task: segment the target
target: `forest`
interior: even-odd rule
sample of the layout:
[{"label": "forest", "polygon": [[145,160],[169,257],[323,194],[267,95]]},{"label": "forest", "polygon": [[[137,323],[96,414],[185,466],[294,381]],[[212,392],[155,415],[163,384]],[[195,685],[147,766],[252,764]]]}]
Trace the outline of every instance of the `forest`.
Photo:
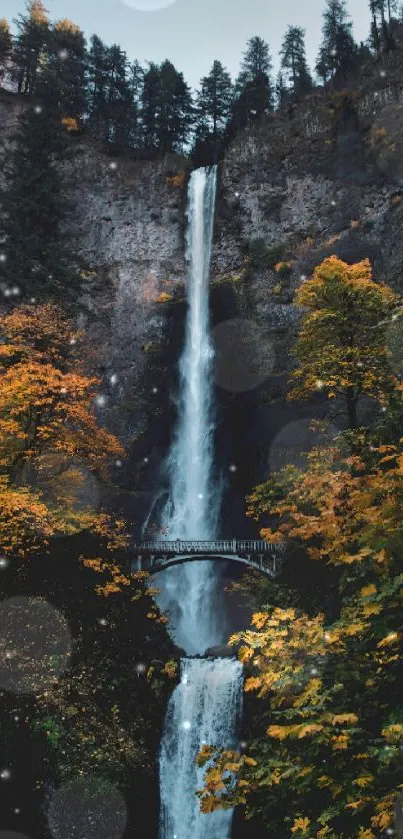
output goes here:
[{"label": "forest", "polygon": [[[326,0],[316,67],[307,66],[304,29],[290,25],[284,36],[276,79],[269,44],[257,34],[248,40],[235,82],[218,58],[195,92],[169,60],[143,67],[116,44],[109,46],[94,34],[89,41],[71,20],[51,21],[42,0],[30,0],[13,24],[0,19],[0,97],[20,103],[18,123],[3,144],[0,183],[0,660],[1,743],[0,748],[0,836],[16,829],[33,837],[118,839],[138,835],[147,815],[150,838],[158,832],[158,751],[168,699],[179,680],[181,653],[168,632],[169,616],[157,605],[158,582],[145,571],[133,571],[131,563],[132,524],[118,508],[119,472],[130,456],[117,432],[104,421],[105,391],[96,343],[87,333],[81,292],[93,268],[80,253],[68,224],[76,211],[65,176],[78,143],[87,143],[105,157],[111,178],[122,160],[152,163],[176,158],[184,173],[170,175],[170,187],[184,193],[191,168],[221,163],[232,143],[246,131],[261,130],[268,114],[291,115],[317,91],[343,98],[370,76],[384,77],[391,62],[403,67],[403,11],[395,0],[369,0],[372,22],[366,43],[356,44],[345,0]],[[320,443],[249,489],[242,503],[257,537],[285,547],[286,561],[280,579],[270,580],[250,570],[228,582],[229,593],[251,616],[251,624],[225,639],[245,670],[242,740],[236,749],[205,742],[194,760],[205,771],[197,797],[203,814],[236,808],[234,839],[378,839],[403,835],[403,706],[400,669],[403,644],[403,437],[403,302],[400,277],[380,276],[369,256],[349,261],[333,253],[317,261],[308,276],[300,276],[291,303],[299,313],[284,399],[288,406],[322,405],[311,425]],[[287,280],[294,264],[257,236],[246,246],[242,268],[246,284],[261,272],[274,272],[277,282]],[[162,291],[158,303],[169,305],[169,295]],[[74,827],[68,819],[77,800]],[[396,186],[394,207],[403,200]],[[337,417],[338,433],[328,434]]]}]

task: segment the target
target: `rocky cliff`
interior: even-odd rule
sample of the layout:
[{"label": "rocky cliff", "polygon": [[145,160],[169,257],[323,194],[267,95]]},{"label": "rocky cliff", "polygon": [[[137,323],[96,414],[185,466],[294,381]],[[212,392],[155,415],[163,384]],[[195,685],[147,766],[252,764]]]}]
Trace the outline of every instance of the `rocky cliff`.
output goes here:
[{"label": "rocky cliff", "polygon": [[[286,375],[298,319],[292,300],[295,289],[325,256],[335,253],[350,262],[367,256],[373,261],[375,276],[401,289],[403,194],[403,89],[398,66],[365,80],[359,90],[328,94],[318,91],[295,108],[274,115],[239,135],[228,149],[220,168],[216,227],[212,269],[212,307],[216,344],[223,360],[217,371],[219,405],[217,439],[218,459],[229,473],[224,530],[248,528],[243,516],[242,497],[252,484],[268,473],[270,444],[283,427],[312,413],[309,407],[298,412],[285,404]],[[175,157],[153,162],[112,158],[84,136],[72,139],[72,154],[65,167],[67,190],[75,206],[68,230],[84,263],[81,319],[98,347],[97,371],[103,376],[105,403],[101,411],[129,448],[129,464],[121,468],[119,480],[137,522],[142,518],[160,478],[160,466],[169,438],[176,361],[183,333],[185,265],[184,223],[188,161]],[[0,99],[1,148],[6,152],[21,104],[15,96],[3,94]]]}]

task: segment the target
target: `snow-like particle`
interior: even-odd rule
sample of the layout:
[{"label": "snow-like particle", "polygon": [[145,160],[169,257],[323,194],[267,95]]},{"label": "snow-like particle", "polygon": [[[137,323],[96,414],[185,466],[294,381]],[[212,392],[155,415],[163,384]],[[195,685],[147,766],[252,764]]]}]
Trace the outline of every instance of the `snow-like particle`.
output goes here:
[{"label": "snow-like particle", "polygon": [[300,278],[301,282],[305,282],[307,278],[305,274],[301,274]]},{"label": "snow-like particle", "polygon": [[240,194],[238,191],[234,193],[236,198],[238,198]]},{"label": "snow-like particle", "polygon": [[147,667],[146,666],[143,662],[138,662],[135,666],[135,670],[138,675],[143,675],[146,671]]},{"label": "snow-like particle", "polygon": [[15,722],[18,722],[20,718],[17,714],[16,716],[13,717],[15,718],[13,718]]},{"label": "snow-like particle", "polygon": [[332,200],[331,203],[332,206],[336,206],[336,201],[334,200]]},{"label": "snow-like particle", "polygon": [[201,501],[204,497],[202,493],[199,493],[198,496],[198,497]]},{"label": "snow-like particle", "polygon": [[187,720],[185,720],[182,724],[182,728],[187,731],[191,729],[191,722]]},{"label": "snow-like particle", "polygon": [[143,461],[147,464],[149,462],[149,458],[148,457],[144,457]]},{"label": "snow-like particle", "polygon": [[119,468],[122,466],[122,461],[120,460],[116,460],[115,462],[115,466]]},{"label": "snow-like particle", "polygon": [[11,294],[14,296],[18,296],[20,293],[20,291],[19,287],[15,286],[13,286],[11,290]]},{"label": "snow-like particle", "polygon": [[311,668],[311,675],[316,675],[318,672],[319,671],[315,668]]},{"label": "snow-like particle", "polygon": [[30,303],[33,304],[37,303],[36,302],[36,298],[35,297],[31,297],[30,299]]},{"label": "snow-like particle", "polygon": [[14,814],[19,815],[21,812],[20,808],[14,808]]},{"label": "snow-like particle", "polygon": [[386,75],[386,71],[382,69],[380,72],[380,76],[383,77],[387,76]]},{"label": "snow-like particle", "polygon": [[63,49],[59,51],[59,58],[64,61],[65,60],[68,58],[69,54],[67,49]]},{"label": "snow-like particle", "polygon": [[4,557],[0,557],[0,569],[3,569],[7,567],[8,565],[8,560]]},{"label": "snow-like particle", "polygon": [[71,344],[69,345],[74,345],[76,344],[76,340],[75,338],[71,338],[69,343]]},{"label": "snow-like particle", "polygon": [[98,407],[105,407],[107,401],[105,395],[99,394],[96,398],[95,400]]},{"label": "snow-like particle", "polygon": [[158,389],[159,388],[155,387],[152,389],[152,393],[154,394],[158,393]]},{"label": "snow-like particle", "polygon": [[235,473],[237,470],[237,466],[235,464],[231,464],[229,467],[229,471],[233,473]]},{"label": "snow-like particle", "polygon": [[109,164],[109,168],[113,171],[117,169],[117,163],[114,161],[113,161]]},{"label": "snow-like particle", "polygon": [[11,295],[11,289],[6,288],[3,292],[4,297],[10,297]]},{"label": "snow-like particle", "polygon": [[1,780],[9,780],[11,777],[11,771],[8,769],[4,769],[0,772],[0,776]]},{"label": "snow-like particle", "polygon": [[35,105],[34,112],[37,114],[41,114],[43,110],[42,106],[37,105],[36,107]]},{"label": "snow-like particle", "polygon": [[114,385],[118,382],[118,378],[117,374],[112,374],[110,377],[110,381],[112,385]]},{"label": "snow-like particle", "polygon": [[107,620],[104,618],[100,618],[99,620],[98,618],[98,623],[102,626],[106,626],[107,624]]},{"label": "snow-like particle", "polygon": [[243,741],[240,742],[240,748],[244,750],[245,749],[247,748],[247,742],[243,740]]},{"label": "snow-like particle", "polygon": [[6,254],[2,253],[0,253],[0,262],[4,263],[6,260],[7,259]]}]

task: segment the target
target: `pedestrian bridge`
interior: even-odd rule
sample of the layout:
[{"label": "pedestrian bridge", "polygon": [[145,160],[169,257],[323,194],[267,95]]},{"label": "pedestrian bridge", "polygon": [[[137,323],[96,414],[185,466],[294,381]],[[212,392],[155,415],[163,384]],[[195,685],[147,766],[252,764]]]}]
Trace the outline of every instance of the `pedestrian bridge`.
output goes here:
[{"label": "pedestrian bridge", "polygon": [[136,570],[147,570],[151,575],[170,567],[192,561],[209,560],[230,560],[249,566],[272,578],[276,577],[281,571],[285,546],[260,540],[240,540],[235,539],[216,541],[147,541],[134,546],[130,549],[134,556],[134,563]]}]

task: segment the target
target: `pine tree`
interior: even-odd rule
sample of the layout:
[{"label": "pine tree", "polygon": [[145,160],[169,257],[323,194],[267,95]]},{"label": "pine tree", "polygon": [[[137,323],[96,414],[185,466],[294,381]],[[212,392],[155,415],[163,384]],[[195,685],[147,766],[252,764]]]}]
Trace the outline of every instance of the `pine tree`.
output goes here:
[{"label": "pine tree", "polygon": [[0,82],[1,82],[7,66],[7,63],[12,51],[12,40],[9,25],[6,19],[2,18],[0,21]]},{"label": "pine tree", "polygon": [[87,89],[88,111],[89,115],[88,122],[89,128],[93,136],[98,139],[102,139],[106,136],[107,128],[108,70],[108,48],[99,37],[94,35],[91,39],[90,44],[90,49],[88,54],[87,77]]},{"label": "pine tree", "polygon": [[272,63],[268,44],[261,37],[256,36],[250,39],[241,65],[241,69],[236,84],[233,111],[232,130],[242,127],[250,121],[256,120],[273,109],[273,92],[271,78]]},{"label": "pine tree", "polygon": [[159,105],[160,85],[160,68],[152,61],[144,75],[143,87],[141,101],[142,127],[142,145],[147,151],[156,150],[157,146],[157,110]]},{"label": "pine tree", "polygon": [[70,117],[78,122],[82,117],[85,110],[85,99],[86,45],[84,35],[80,28],[66,18],[54,24],[51,30],[49,46],[49,54],[46,66],[47,83],[56,90],[58,106],[63,117]]},{"label": "pine tree", "polygon": [[275,91],[276,95],[277,104],[280,109],[283,106],[287,100],[289,93],[287,86],[284,79],[284,73],[280,70],[277,75]]},{"label": "pine tree", "polygon": [[118,45],[114,44],[109,49],[107,53],[107,90],[105,111],[106,125],[105,140],[120,151],[129,147],[130,143],[132,108],[132,97],[128,75],[128,62],[126,54]]},{"label": "pine tree", "polygon": [[294,96],[298,96],[306,92],[312,88],[312,78],[307,63],[305,45],[305,32],[302,27],[294,26],[289,26],[285,35],[280,53],[281,57],[281,67],[288,72],[288,84]]},{"label": "pine tree", "polygon": [[326,84],[329,79],[337,77],[344,79],[347,73],[355,68],[357,57],[357,48],[352,35],[352,24],[348,17],[345,0],[327,0],[327,7],[323,15],[324,21],[322,31],[322,41],[316,67],[317,72]]},{"label": "pine tree", "polygon": [[13,59],[17,69],[18,91],[23,94],[34,94],[39,69],[49,43],[50,32],[47,12],[41,0],[28,0],[25,15],[21,15],[14,21],[17,27],[18,33],[16,38]]},{"label": "pine tree", "polygon": [[197,126],[196,130],[198,138],[206,140],[207,136],[214,147],[218,147],[219,141],[224,135],[230,114],[233,97],[233,88],[230,75],[219,60],[214,62],[209,75],[201,78],[200,89],[197,95],[196,109],[197,117]]},{"label": "pine tree", "polygon": [[170,61],[165,61],[160,67],[152,62],[144,76],[142,96],[142,109],[143,143],[145,149],[149,151],[158,151],[162,153],[173,152],[181,152],[189,139],[193,115],[192,99],[190,90],[184,79],[183,74],[177,71]]},{"label": "pine tree", "polygon": [[1,194],[2,216],[0,235],[3,260],[0,264],[0,283],[5,297],[15,297],[43,299],[54,292],[61,297],[69,298],[74,292],[74,277],[71,265],[72,258],[67,241],[61,230],[67,214],[68,202],[60,170],[60,163],[66,152],[66,134],[61,122],[61,116],[56,97],[51,101],[48,85],[42,97],[41,83],[37,84],[36,105],[28,105],[21,116],[15,140],[15,146],[5,170],[5,186]]}]

